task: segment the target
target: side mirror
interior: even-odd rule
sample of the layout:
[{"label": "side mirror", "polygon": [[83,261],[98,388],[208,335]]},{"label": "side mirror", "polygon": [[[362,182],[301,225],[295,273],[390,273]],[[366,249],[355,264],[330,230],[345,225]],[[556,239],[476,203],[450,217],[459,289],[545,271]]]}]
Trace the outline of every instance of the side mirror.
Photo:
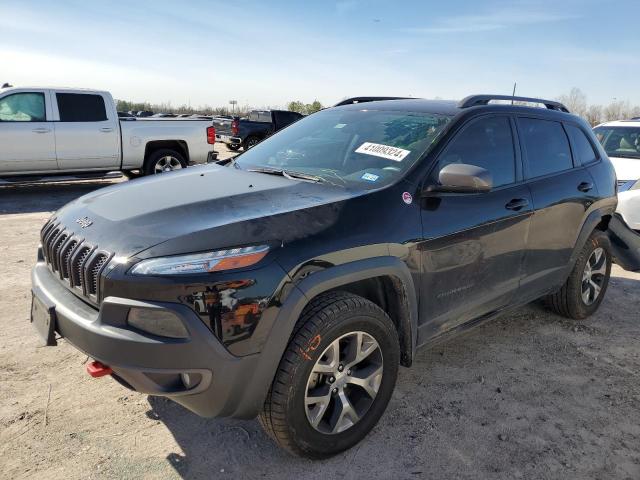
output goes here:
[{"label": "side mirror", "polygon": [[433,185],[427,188],[427,192],[477,193],[481,193],[490,191],[493,185],[491,173],[486,169],[474,165],[464,164],[449,164],[441,169],[438,175],[439,185]]}]

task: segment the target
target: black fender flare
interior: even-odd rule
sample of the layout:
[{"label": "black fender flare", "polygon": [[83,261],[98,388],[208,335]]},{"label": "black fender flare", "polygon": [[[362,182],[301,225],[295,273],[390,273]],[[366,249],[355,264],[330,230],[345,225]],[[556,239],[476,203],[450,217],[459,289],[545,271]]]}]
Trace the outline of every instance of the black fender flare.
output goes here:
[{"label": "black fender flare", "polygon": [[613,212],[606,208],[602,208],[600,209],[596,209],[589,213],[582,225],[581,229],[576,241],[566,269],[564,278],[566,280],[573,269],[578,257],[589,237],[606,216],[611,216]]},{"label": "black fender flare", "polygon": [[607,232],[610,242],[613,257],[615,262],[625,270],[636,272],[640,271],[640,235],[634,231],[628,226],[620,215],[616,213],[612,217],[608,226]]},{"label": "black fender flare", "polygon": [[418,322],[418,302],[413,280],[409,270],[405,263],[397,257],[383,256],[350,262],[318,271],[302,280],[298,287],[306,298],[310,301],[319,294],[358,281],[378,277],[389,277],[395,280],[396,290],[400,290],[401,296],[400,302],[402,313],[397,320],[397,325],[401,339],[401,349],[404,353],[403,364],[410,365],[416,350]]}]

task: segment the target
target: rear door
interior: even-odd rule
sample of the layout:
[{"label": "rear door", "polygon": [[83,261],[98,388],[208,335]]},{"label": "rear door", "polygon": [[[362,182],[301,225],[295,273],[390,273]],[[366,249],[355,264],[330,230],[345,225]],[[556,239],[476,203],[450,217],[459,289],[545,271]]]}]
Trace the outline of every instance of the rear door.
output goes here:
[{"label": "rear door", "polygon": [[34,89],[9,93],[0,98],[0,155],[0,174],[20,174],[42,172],[56,172],[58,168],[56,160],[55,140],[49,92],[45,90]]},{"label": "rear door", "polygon": [[523,152],[525,175],[531,190],[534,208],[524,265],[525,269],[522,284],[523,295],[533,297],[563,284],[567,265],[573,250],[587,210],[597,199],[597,189],[587,167],[573,160],[569,138],[562,123],[546,119],[531,117],[518,117],[518,126]]},{"label": "rear door", "polygon": [[54,91],[54,109],[57,116],[55,125],[56,147],[56,153],[60,170],[72,171],[76,170],[111,170],[120,168],[119,133],[118,120],[113,109],[107,107],[106,97],[101,94],[63,91]]},{"label": "rear door", "polygon": [[422,270],[420,316],[420,342],[508,305],[518,289],[529,221],[532,211],[529,189],[522,181],[522,172],[513,119],[507,115],[491,115],[472,120],[459,131],[439,156],[434,174],[428,181],[433,185],[441,168],[452,163],[465,163],[485,168],[492,174],[494,186],[490,192],[473,194],[457,193],[439,193],[422,200],[422,221],[426,239],[421,245],[422,255]]}]

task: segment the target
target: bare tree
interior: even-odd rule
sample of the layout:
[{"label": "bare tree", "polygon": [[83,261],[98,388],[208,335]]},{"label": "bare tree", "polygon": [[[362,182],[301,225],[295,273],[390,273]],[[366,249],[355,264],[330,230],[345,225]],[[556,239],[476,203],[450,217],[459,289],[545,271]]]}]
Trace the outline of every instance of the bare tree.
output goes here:
[{"label": "bare tree", "polygon": [[580,116],[585,117],[588,109],[587,104],[587,98],[585,94],[577,87],[573,87],[568,94],[559,95],[558,100],[562,103],[573,113]]}]

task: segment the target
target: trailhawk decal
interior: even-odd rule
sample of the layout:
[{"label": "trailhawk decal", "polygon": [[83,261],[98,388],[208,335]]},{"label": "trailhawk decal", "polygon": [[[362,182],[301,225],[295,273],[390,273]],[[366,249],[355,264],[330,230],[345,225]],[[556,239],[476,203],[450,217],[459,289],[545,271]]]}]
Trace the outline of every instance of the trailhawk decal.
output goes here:
[{"label": "trailhawk decal", "polygon": [[402,149],[395,147],[379,144],[369,142],[365,142],[354,152],[359,153],[366,154],[380,157],[399,162],[412,152],[411,151]]}]

